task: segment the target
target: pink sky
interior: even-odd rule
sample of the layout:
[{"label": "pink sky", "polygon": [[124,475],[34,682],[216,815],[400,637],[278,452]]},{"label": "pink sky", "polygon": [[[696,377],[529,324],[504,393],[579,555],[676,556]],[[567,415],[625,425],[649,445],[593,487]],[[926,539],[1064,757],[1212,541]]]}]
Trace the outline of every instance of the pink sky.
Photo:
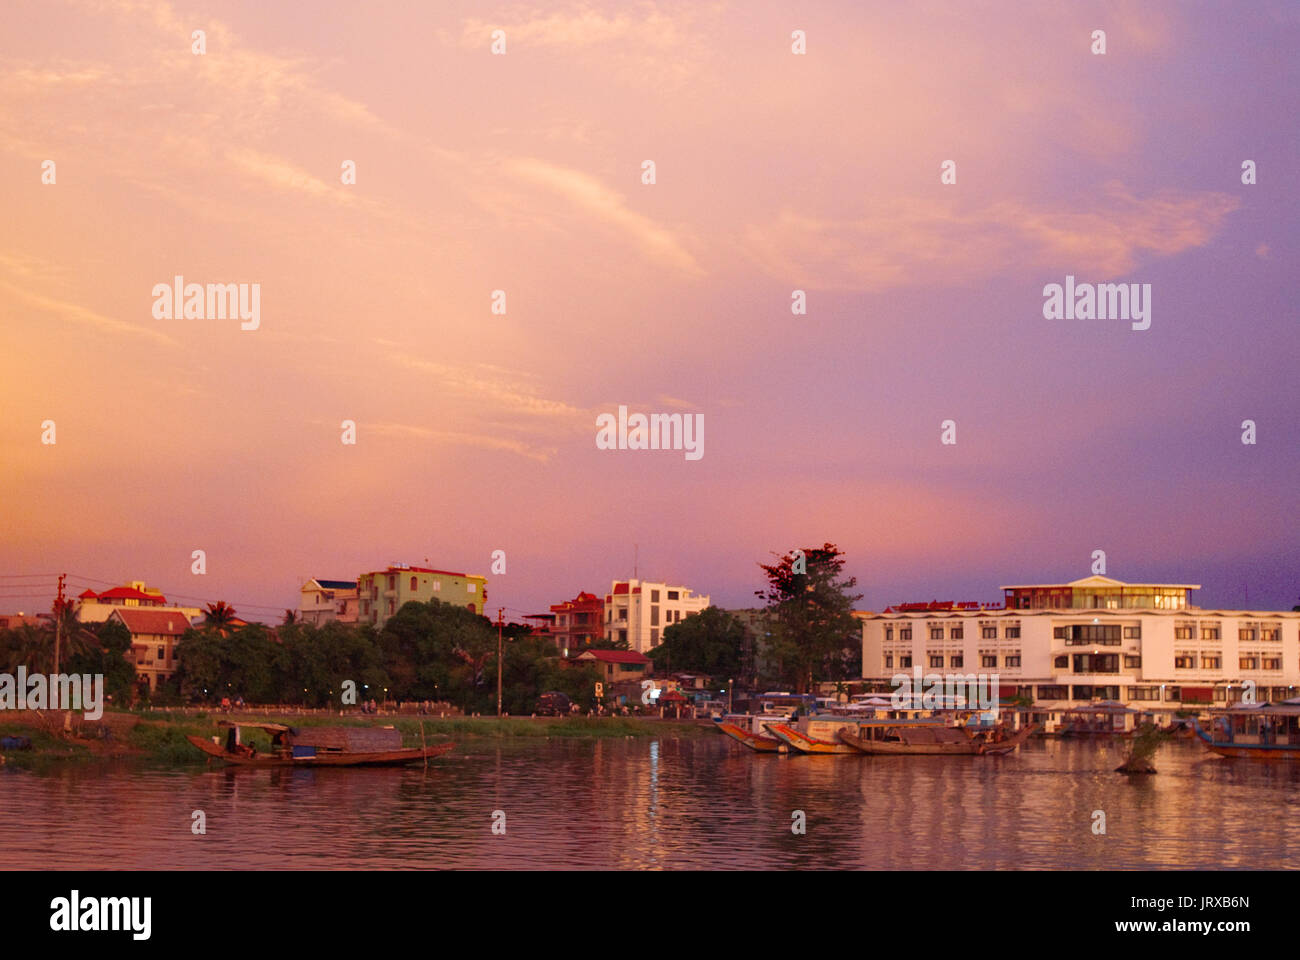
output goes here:
[{"label": "pink sky", "polygon": [[[1292,606],[1300,592],[1296,279],[1300,10],[1293,4],[1058,4],[452,3],[175,3],[105,0],[11,3],[0,39],[0,355],[0,611],[46,607],[53,582],[17,576],[69,571],[76,587],[142,578],[172,594],[230,601],[246,615],[273,618],[308,576],[349,577],[395,560],[488,574],[492,550],[506,550],[508,574],[491,578],[489,606],[527,613],[630,574],[637,543],[642,577],[682,581],[727,606],[750,606],[769,552],[831,540],[845,549],[868,608],[911,599],[996,599],[999,584],[1084,577],[1098,548],[1117,578],[1205,583],[1204,605]],[[1153,284],[1152,329],[1135,333],[1126,322],[1044,320],[1042,287],[1065,278]],[[594,418],[618,408],[705,414],[705,455],[596,450]],[[226,320],[154,320],[151,289],[181,273],[188,281],[260,283],[261,329]],[[808,316],[790,314],[791,290],[807,290]],[[958,422],[957,445],[939,444],[942,420]],[[342,420],[358,422],[357,446],[340,444]],[[189,573],[193,549],[208,553],[206,577]],[[1241,160],[1256,160],[1259,183],[1240,183]],[[940,163],[957,162],[957,185],[940,185]],[[489,312],[494,289],[507,291],[507,315]],[[1257,421],[1258,444],[1239,442],[1245,418]],[[57,422],[57,445],[40,444],[43,420]],[[492,30],[506,31],[507,55],[490,53]],[[1106,30],[1107,54],[1090,53],[1092,30]],[[807,31],[807,55],[790,53],[794,29]],[[342,161],[356,161],[357,184],[340,184]],[[206,30],[207,54],[191,53],[192,30]],[[40,183],[44,160],[56,161],[57,183]],[[645,159],[656,161],[657,183],[640,183]]]}]

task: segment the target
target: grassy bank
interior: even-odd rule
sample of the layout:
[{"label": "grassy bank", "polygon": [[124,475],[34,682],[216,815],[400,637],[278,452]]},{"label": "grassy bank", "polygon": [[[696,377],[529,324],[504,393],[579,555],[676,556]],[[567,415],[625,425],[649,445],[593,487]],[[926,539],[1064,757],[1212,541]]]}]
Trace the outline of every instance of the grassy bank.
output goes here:
[{"label": "grassy bank", "polygon": [[[431,744],[451,738],[472,751],[474,741],[526,738],[602,739],[607,738],[695,738],[712,734],[712,723],[628,717],[576,717],[542,718],[515,717],[433,718],[376,716],[296,716],[221,714],[170,714],[147,713],[106,714],[115,735],[104,741],[71,740],[50,731],[49,724],[16,715],[0,725],[0,735],[22,735],[32,739],[31,750],[4,753],[6,762],[25,767],[48,761],[134,758],[166,764],[202,764],[207,759],[186,740],[187,734],[207,738],[218,735],[217,719],[246,719],[256,723],[282,723],[292,726],[394,726],[402,733],[404,746],[420,746],[422,726],[424,741]],[[260,731],[245,730],[241,739],[264,751],[270,748],[270,737]]]}]

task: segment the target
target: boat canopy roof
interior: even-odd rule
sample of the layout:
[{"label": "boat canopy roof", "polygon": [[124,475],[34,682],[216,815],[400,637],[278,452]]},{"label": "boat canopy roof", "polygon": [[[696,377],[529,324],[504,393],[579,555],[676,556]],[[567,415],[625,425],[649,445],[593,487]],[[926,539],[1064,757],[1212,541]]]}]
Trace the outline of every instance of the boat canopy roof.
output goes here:
[{"label": "boat canopy roof", "polygon": [[228,720],[222,719],[218,721],[218,727],[226,727],[249,728],[260,729],[269,733],[283,733],[292,731],[291,727],[281,724],[250,721]]},{"label": "boat canopy roof", "polygon": [[1224,708],[1220,708],[1213,712],[1228,713],[1254,713],[1271,715],[1294,716],[1300,716],[1300,703],[1295,700],[1289,700],[1278,703],[1269,702],[1250,704],[1241,701]]}]

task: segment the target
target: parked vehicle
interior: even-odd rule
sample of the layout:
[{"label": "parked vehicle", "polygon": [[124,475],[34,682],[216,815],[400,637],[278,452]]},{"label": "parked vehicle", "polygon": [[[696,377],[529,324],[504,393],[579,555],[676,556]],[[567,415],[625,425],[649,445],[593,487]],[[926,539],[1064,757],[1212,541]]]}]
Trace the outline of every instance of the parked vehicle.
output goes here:
[{"label": "parked vehicle", "polygon": [[568,716],[571,711],[571,700],[565,693],[557,691],[551,691],[540,694],[534,712],[540,716]]}]

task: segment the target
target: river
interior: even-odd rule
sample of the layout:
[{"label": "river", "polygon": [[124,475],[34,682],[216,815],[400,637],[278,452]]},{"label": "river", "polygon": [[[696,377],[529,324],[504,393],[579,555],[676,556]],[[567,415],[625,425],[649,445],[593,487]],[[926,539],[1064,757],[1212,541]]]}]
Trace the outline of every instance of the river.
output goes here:
[{"label": "river", "polygon": [[[1300,819],[1289,816],[1300,800],[1300,768],[1212,758],[1194,742],[1167,743],[1156,756],[1158,775],[1129,778],[1112,771],[1123,759],[1119,744],[1035,739],[1007,758],[757,756],[720,736],[700,739],[469,739],[428,768],[260,770],[197,766],[163,769],[134,762],[63,763],[38,771],[0,767],[0,866],[9,869],[94,868],[131,869],[739,869],[978,869],[1279,868],[1292,866],[1291,844],[1300,849]],[[194,833],[194,811],[202,811],[206,833]],[[796,811],[802,811],[807,831],[795,834]]]}]

